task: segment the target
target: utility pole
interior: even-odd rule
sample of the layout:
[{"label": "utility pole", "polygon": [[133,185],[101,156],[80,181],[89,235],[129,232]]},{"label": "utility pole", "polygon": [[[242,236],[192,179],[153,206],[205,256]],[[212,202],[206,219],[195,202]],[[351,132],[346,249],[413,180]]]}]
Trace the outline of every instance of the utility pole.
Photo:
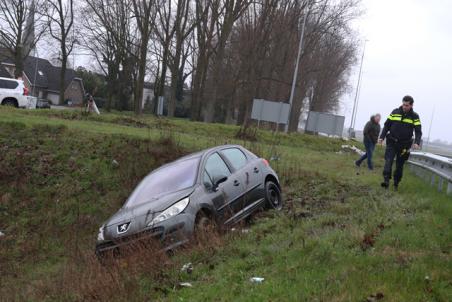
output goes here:
[{"label": "utility pole", "polygon": [[308,125],[309,113],[310,115],[311,108],[312,102],[313,104],[314,92],[315,87],[313,84],[310,89],[310,93],[309,102],[307,108],[307,114],[306,121],[304,129],[305,133],[306,133]]},{"label": "utility pole", "polygon": [[303,19],[302,28],[299,45],[298,49],[298,53],[295,67],[293,77],[290,96],[289,101],[289,115],[288,120],[285,126],[285,132],[287,133],[288,131],[290,119],[292,111],[292,107],[297,79],[297,77],[299,69],[300,61],[303,50],[303,43],[307,18],[310,12],[310,6],[309,4],[308,12],[303,14]]},{"label": "utility pole", "polygon": [[358,109],[358,105],[360,92],[362,75],[363,64],[364,60],[366,45],[368,40],[365,40],[361,59],[359,74],[358,79],[355,96],[354,103],[349,131],[349,137],[351,137],[354,130],[356,119]]}]

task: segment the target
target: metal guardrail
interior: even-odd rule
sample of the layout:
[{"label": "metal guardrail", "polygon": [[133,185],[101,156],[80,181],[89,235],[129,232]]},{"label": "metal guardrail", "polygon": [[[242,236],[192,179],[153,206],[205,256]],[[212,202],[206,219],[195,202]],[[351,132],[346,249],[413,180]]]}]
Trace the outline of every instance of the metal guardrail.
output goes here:
[{"label": "metal guardrail", "polygon": [[410,158],[408,162],[410,165],[411,171],[428,182],[433,186],[437,186],[439,192],[443,192],[445,189],[448,195],[452,195],[452,159],[445,157],[423,152],[412,152]]}]

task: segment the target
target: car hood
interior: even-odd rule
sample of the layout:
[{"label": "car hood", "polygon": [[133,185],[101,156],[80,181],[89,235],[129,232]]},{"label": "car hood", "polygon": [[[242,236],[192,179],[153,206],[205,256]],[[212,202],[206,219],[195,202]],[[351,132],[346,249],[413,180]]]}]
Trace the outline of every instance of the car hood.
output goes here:
[{"label": "car hood", "polygon": [[122,224],[129,223],[128,230],[120,235],[128,235],[142,231],[152,220],[159,213],[163,211],[178,201],[192,194],[195,188],[191,187],[180,191],[167,193],[149,201],[132,207],[123,207],[104,223],[104,230],[106,237],[110,238],[114,237],[118,237],[117,227]]}]

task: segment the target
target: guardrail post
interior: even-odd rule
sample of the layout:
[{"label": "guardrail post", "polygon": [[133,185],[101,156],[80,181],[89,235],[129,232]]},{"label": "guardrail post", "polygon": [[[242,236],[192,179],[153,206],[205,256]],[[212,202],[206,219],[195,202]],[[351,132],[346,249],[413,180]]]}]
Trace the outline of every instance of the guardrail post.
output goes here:
[{"label": "guardrail post", "polygon": [[438,191],[442,192],[443,191],[443,187],[444,179],[441,177],[439,177]]},{"label": "guardrail post", "polygon": [[448,185],[447,189],[447,193],[448,195],[452,195],[452,182],[449,182]]},{"label": "guardrail post", "polygon": [[431,173],[430,172],[426,170],[424,176],[425,181],[428,182],[430,181],[431,175],[430,177]]},{"label": "guardrail post", "polygon": [[436,175],[433,173],[432,172],[431,181],[431,186],[434,186],[435,184],[436,179]]}]

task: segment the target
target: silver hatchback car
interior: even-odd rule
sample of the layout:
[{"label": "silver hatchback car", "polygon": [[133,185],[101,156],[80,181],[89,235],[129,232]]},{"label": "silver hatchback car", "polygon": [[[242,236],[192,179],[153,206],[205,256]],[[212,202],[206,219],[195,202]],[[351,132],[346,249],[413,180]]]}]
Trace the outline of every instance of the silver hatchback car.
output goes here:
[{"label": "silver hatchback car", "polygon": [[109,251],[117,251],[122,246],[138,240],[157,239],[161,241],[165,249],[172,249],[189,241],[197,229],[210,222],[216,225],[232,225],[244,219],[260,208],[265,208],[281,209],[282,205],[281,187],[276,173],[270,166],[267,160],[258,157],[243,147],[236,145],[226,145],[213,148],[189,155],[159,168],[143,179],[130,196],[122,208],[104,223],[99,230],[96,247],[96,254],[102,255]]}]

